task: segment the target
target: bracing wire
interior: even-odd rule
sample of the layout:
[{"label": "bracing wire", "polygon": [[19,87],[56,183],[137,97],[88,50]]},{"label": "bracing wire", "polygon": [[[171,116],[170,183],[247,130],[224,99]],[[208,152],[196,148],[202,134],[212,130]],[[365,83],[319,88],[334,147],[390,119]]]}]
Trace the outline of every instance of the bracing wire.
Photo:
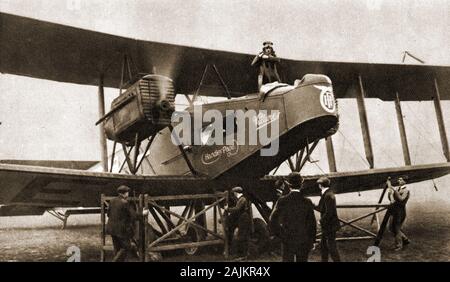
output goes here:
[{"label": "bracing wire", "polygon": [[[438,155],[441,155],[441,153],[435,146],[421,131],[412,121],[411,123],[409,123],[416,131],[417,133],[418,131],[419,136],[423,137],[423,138]],[[423,122],[420,119],[416,118],[415,119],[422,128],[424,132],[428,135],[431,135],[424,125],[423,126]],[[410,106],[409,106],[407,102],[406,105],[411,112],[412,112],[412,110]],[[416,152],[417,154],[417,149]],[[414,115],[413,116],[414,118]],[[417,145],[416,146],[417,148]],[[416,154],[415,155],[416,157]]]},{"label": "bracing wire", "polygon": [[319,166],[317,162],[314,162],[314,163],[324,175],[325,174],[327,173]]},{"label": "bracing wire", "polygon": [[346,137],[340,130],[336,131],[339,132],[344,139],[344,142],[347,142],[353,150],[355,152],[356,152],[359,157],[365,165],[369,165],[368,161],[360,154],[356,148]]}]

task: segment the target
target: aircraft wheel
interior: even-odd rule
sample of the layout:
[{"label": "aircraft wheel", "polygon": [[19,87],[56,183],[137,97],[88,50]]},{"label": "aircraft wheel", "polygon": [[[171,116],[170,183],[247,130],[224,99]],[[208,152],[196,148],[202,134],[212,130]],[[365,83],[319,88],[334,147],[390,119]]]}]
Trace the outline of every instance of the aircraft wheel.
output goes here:
[{"label": "aircraft wheel", "polygon": [[268,230],[267,224],[260,218],[254,218],[253,221],[254,231],[252,235],[251,240],[255,246],[257,254],[261,254],[267,251],[269,251],[270,236]]},{"label": "aircraft wheel", "polygon": [[[186,233],[185,238],[186,239],[182,241],[189,242],[197,242],[201,240],[201,235],[198,229],[198,228],[193,227],[189,226]],[[188,248],[185,248],[184,250],[186,254],[191,256],[196,254],[198,250],[198,247],[192,247]]]}]

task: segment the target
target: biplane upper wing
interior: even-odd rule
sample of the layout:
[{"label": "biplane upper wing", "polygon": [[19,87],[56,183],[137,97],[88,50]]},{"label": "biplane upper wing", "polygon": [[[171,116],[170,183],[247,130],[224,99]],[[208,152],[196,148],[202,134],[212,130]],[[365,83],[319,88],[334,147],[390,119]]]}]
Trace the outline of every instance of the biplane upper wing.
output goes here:
[{"label": "biplane upper wing", "polygon": [[[157,73],[174,79],[177,93],[190,94],[197,90],[206,66],[214,64],[219,71],[232,96],[239,96],[257,91],[257,70],[249,65],[255,55],[190,47],[126,38],[37,20],[4,13],[0,13],[0,72],[64,82],[91,85],[98,85],[100,76],[104,76],[104,86],[118,88],[120,84],[122,71],[121,66],[125,54],[131,59],[130,68],[135,72]],[[434,78],[439,83],[441,99],[450,99],[450,67],[423,65],[405,65],[304,61],[283,59],[280,68],[282,79],[288,84],[308,73],[327,74],[332,80],[336,97],[352,97],[354,88],[359,86],[358,76],[361,76],[367,97],[378,97],[385,100],[393,100],[397,91],[401,100],[429,100],[435,95]],[[217,96],[227,96],[215,76],[206,75],[200,90],[200,95]]]},{"label": "biplane upper wing", "polygon": [[[251,190],[262,201],[271,201],[275,199],[274,181],[282,176],[267,176],[259,180],[239,179],[219,179],[212,181],[208,178],[191,176],[144,176],[117,174],[66,169],[0,164],[0,203],[4,205],[0,210],[0,215],[6,215],[5,211],[20,207],[28,207],[35,211],[42,211],[49,208],[58,207],[94,207],[99,205],[101,194],[114,195],[117,187],[123,184],[128,185],[137,193],[145,193],[151,196],[175,195],[187,193],[202,194],[225,190],[235,186],[241,185]],[[343,193],[379,189],[388,177],[392,177],[394,184],[397,176],[407,177],[409,183],[436,178],[450,173],[450,163],[443,164],[421,165],[397,168],[376,169],[367,171],[333,173],[325,175],[330,178],[337,193]],[[318,193],[315,182],[321,175],[306,177],[304,185],[310,195],[314,195]]]}]

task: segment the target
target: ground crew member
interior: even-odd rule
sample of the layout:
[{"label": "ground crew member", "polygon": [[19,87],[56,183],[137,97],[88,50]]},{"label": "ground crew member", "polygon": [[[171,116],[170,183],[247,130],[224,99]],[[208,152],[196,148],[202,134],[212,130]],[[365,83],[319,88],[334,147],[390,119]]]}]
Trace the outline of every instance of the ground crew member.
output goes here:
[{"label": "ground crew member", "polygon": [[288,185],[284,179],[280,179],[276,181],[275,182],[275,186],[277,193],[278,196],[283,196],[289,194],[290,190],[290,186]]},{"label": "ground crew member", "polygon": [[316,231],[316,221],[314,213],[314,205],[311,200],[305,197],[302,188],[303,179],[297,171],[289,174],[286,184],[290,187],[290,192],[286,195],[281,196],[278,200],[269,218],[269,229],[272,234],[280,238],[282,242],[282,262],[306,262],[315,241]]},{"label": "ground crew member", "polygon": [[334,192],[330,188],[330,180],[326,177],[322,177],[318,179],[317,183],[321,191],[321,197],[317,208],[320,212],[321,216],[320,221],[322,234],[321,241],[321,256],[322,262],[327,262],[329,254],[334,262],[340,262],[340,256],[336,244],[336,232],[339,230],[340,226],[339,220],[337,214],[336,201]]},{"label": "ground crew member", "polygon": [[131,241],[134,234],[134,224],[137,219],[136,209],[128,201],[130,188],[122,184],[117,190],[118,196],[110,201],[107,213],[108,217],[108,222],[106,228],[106,232],[111,235],[114,248],[114,257],[113,262],[118,261],[126,261],[129,252],[133,251]]},{"label": "ground crew member", "polygon": [[235,194],[241,194],[237,201],[236,205],[230,207],[225,211],[228,212],[228,238],[230,247],[233,240],[234,233],[237,227],[237,234],[235,239],[238,258],[245,259],[248,255],[249,242],[251,234],[251,225],[250,206],[249,202],[243,194],[243,189],[240,187],[236,187],[232,189],[232,192],[237,199],[238,195]]},{"label": "ground crew member", "polygon": [[258,76],[258,89],[261,89],[262,84],[274,82],[276,81],[281,82],[281,80],[277,70],[277,64],[281,61],[276,55],[273,49],[273,43],[269,41],[263,42],[263,47],[262,52],[255,56],[254,60],[252,61],[251,65],[259,67],[260,72]]},{"label": "ground crew member", "polygon": [[409,198],[410,193],[406,186],[406,181],[402,177],[398,177],[398,183],[399,187],[396,191],[392,186],[390,179],[389,178],[386,182],[388,189],[388,197],[391,203],[390,209],[391,215],[391,230],[395,237],[395,251],[402,250],[403,246],[408,244],[411,242],[401,229],[406,218],[406,204]]}]

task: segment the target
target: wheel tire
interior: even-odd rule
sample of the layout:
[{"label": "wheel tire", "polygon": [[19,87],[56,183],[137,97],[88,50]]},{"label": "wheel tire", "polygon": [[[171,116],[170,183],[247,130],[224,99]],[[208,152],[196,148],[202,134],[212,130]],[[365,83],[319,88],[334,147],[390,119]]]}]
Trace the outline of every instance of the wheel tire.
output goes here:
[{"label": "wheel tire", "polygon": [[[189,226],[186,235],[186,242],[196,242],[200,241],[201,236],[198,229],[194,227]],[[189,248],[185,248],[184,251],[186,254],[191,256],[196,254],[198,251],[199,247],[193,247]]]},{"label": "wheel tire", "polygon": [[269,234],[267,225],[263,219],[259,218],[254,218],[253,221],[254,231],[252,235],[252,241],[255,242],[258,252],[258,254],[261,254],[267,251],[271,251],[268,248],[270,240],[270,236]]}]

